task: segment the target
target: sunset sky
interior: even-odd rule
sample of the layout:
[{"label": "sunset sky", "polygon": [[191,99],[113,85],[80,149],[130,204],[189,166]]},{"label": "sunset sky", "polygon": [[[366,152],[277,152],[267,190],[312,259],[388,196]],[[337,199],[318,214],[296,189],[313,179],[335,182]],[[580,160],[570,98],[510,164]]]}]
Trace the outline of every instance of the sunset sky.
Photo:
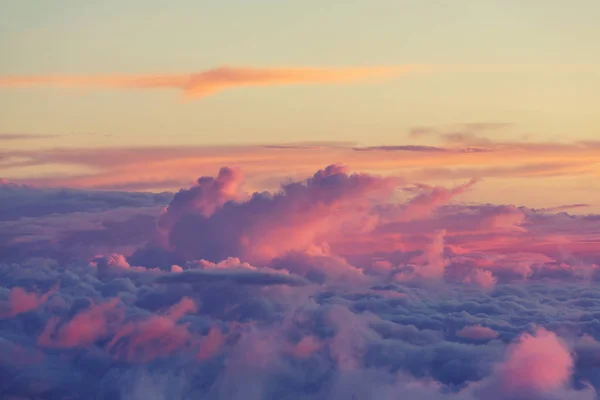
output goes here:
[{"label": "sunset sky", "polygon": [[0,399],[95,400],[399,400],[598,400],[600,387],[600,0],[585,0],[0,0]]},{"label": "sunset sky", "polygon": [[[52,177],[45,185],[69,184],[65,176],[93,175],[99,166],[68,163],[59,156],[34,166],[21,164],[23,153],[62,148],[82,148],[104,152],[107,164],[140,147],[197,147],[200,154],[205,146],[244,146],[327,142],[324,145],[374,146],[445,145],[439,135],[414,135],[422,127],[448,133],[467,133],[495,142],[521,146],[527,143],[562,144],[600,140],[600,67],[600,53],[595,51],[600,31],[596,19],[600,6],[595,0],[578,0],[569,4],[533,0],[525,3],[490,0],[431,4],[420,1],[291,2],[271,1],[177,1],[173,3],[142,0],[93,2],[76,0],[56,2],[7,2],[0,13],[0,94],[2,159],[0,177],[31,180]],[[536,193],[561,187],[553,202],[600,203],[597,165],[590,162],[598,156],[599,148],[588,149],[585,157],[566,149],[553,155],[537,147],[529,152],[475,160],[469,155],[441,164],[448,169],[482,169],[473,175],[484,178],[488,169],[527,169],[535,179]],[[548,207],[550,199],[536,198],[522,173],[506,172],[474,194],[481,201],[495,201],[488,192],[499,184],[501,201]],[[385,153],[359,163],[362,169],[403,174],[405,152]],[[209,168],[193,165],[174,149],[169,157],[185,164],[171,180],[193,180],[198,173],[209,173],[222,163],[218,156]],[[207,93],[190,94],[183,86],[193,74],[206,74]],[[134,173],[125,178],[110,170],[116,184],[162,180],[155,175]],[[334,153],[330,160],[355,165],[354,156]],[[267,164],[282,164],[288,153],[269,154]],[[177,189],[163,184],[146,184],[148,190]],[[441,165],[426,157],[419,162],[423,168]],[[276,165],[276,171],[293,174],[297,170]],[[94,186],[96,179],[77,181],[80,186]],[[482,129],[466,130],[464,124],[479,124]],[[257,155],[253,148],[237,161]],[[157,79],[170,80],[169,84],[154,86]],[[148,164],[152,159],[144,159],[144,168],[159,168]],[[119,149],[118,156],[105,149]]]}]

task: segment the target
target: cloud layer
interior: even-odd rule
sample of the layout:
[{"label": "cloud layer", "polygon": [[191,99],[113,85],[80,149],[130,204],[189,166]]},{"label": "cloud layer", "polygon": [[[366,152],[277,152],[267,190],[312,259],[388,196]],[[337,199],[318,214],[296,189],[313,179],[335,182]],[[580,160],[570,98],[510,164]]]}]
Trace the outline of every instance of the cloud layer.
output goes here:
[{"label": "cloud layer", "polygon": [[[6,150],[0,152],[0,173],[9,178],[20,178],[21,182],[38,186],[91,188],[105,190],[152,191],[175,190],[193,183],[199,175],[209,175],[224,165],[243,170],[246,177],[244,183],[248,190],[276,190],[280,182],[287,180],[299,180],[334,160],[355,170],[378,174],[392,175],[397,174],[418,185],[422,183],[452,185],[458,180],[480,179],[476,201],[518,201],[549,209],[573,204],[594,205],[600,202],[598,180],[600,144],[596,142],[572,142],[496,141],[480,136],[481,130],[501,129],[503,125],[488,127],[484,124],[443,128],[418,128],[419,137],[434,137],[438,144],[407,144],[391,146],[360,146],[348,143],[317,143],[259,146],[238,146],[111,148],[67,148]],[[531,187],[531,180],[546,188],[563,185],[555,195],[542,198],[525,189]],[[53,172],[57,167],[70,173],[54,173],[44,177],[31,176],[31,170],[41,166]]]},{"label": "cloud layer", "polygon": [[345,399],[352,398],[468,400],[593,400],[600,385],[599,275],[600,215],[567,213],[567,207],[547,211],[508,205],[458,203],[458,196],[477,187],[477,180],[466,180],[449,187],[407,182],[405,178],[355,172],[334,163],[302,179],[282,184],[277,191],[247,193],[242,170],[223,166],[216,176],[203,176],[173,195],[44,189],[6,184],[0,188],[2,199],[0,230],[0,392],[5,398],[90,399]]}]

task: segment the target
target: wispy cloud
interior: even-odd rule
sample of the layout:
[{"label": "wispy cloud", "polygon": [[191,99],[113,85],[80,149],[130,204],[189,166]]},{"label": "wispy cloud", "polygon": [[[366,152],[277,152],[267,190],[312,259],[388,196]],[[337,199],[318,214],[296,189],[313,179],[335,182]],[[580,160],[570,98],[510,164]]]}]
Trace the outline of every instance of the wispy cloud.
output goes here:
[{"label": "wispy cloud", "polygon": [[443,152],[449,150],[441,147],[421,145],[399,145],[397,146],[384,146],[362,147],[356,147],[352,149],[355,151],[400,151],[423,152]]},{"label": "wispy cloud", "polygon": [[538,211],[545,212],[562,212],[583,208],[589,208],[590,206],[589,204],[579,203],[577,204],[572,204],[562,205],[554,207],[541,209]]},{"label": "wispy cloud", "polygon": [[198,98],[212,95],[224,90],[239,87],[248,87],[308,84],[340,84],[375,79],[383,79],[392,78],[416,69],[414,66],[375,67],[353,68],[272,68],[230,67],[224,66],[195,73],[177,74],[133,75],[104,75],[84,76],[62,75],[34,76],[8,76],[0,77],[0,87],[24,87],[47,86],[81,88],[151,89],[173,89],[181,91],[188,98]]},{"label": "wispy cloud", "polygon": [[[364,147],[342,143],[316,143],[262,146],[190,146],[186,147],[100,148],[86,147],[0,151],[0,174],[9,178],[26,177],[25,182],[35,185],[50,186],[67,186],[102,189],[116,189],[155,190],[176,189],[184,183],[193,181],[196,173],[207,173],[224,164],[244,168],[250,181],[261,186],[272,184],[309,172],[332,160],[359,169],[383,174],[400,172],[408,179],[416,181],[435,179],[443,180],[479,178],[535,178],[557,176],[593,176],[597,174],[600,146],[594,142],[557,143],[551,142],[496,142],[489,139],[483,148],[472,148],[470,143],[448,143],[443,146],[403,145]],[[54,175],[32,176],[28,171],[43,166],[48,168],[48,173],[55,171]],[[56,172],[57,165],[69,169],[69,175],[61,175]]]},{"label": "wispy cloud", "polygon": [[50,139],[58,137],[59,135],[40,134],[18,133],[0,133],[0,141],[12,141],[27,140]]},{"label": "wispy cloud", "polygon": [[472,145],[488,145],[493,143],[488,139],[478,136],[484,133],[500,131],[508,129],[516,125],[512,123],[495,122],[497,123],[474,123],[452,124],[444,126],[418,126],[411,129],[409,133],[410,137],[417,139],[428,137],[436,137],[447,143],[453,144],[468,143]]}]

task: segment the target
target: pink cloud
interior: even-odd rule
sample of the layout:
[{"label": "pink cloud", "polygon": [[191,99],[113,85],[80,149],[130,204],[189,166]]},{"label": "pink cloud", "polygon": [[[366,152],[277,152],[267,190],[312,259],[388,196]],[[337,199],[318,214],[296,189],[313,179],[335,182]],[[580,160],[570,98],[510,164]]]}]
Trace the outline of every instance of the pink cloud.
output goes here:
[{"label": "pink cloud", "polygon": [[57,288],[53,288],[48,292],[42,295],[31,292],[26,292],[21,286],[12,288],[7,302],[0,302],[0,318],[10,318],[23,313],[36,309],[47,301],[52,294],[56,292]]},{"label": "pink cloud", "polygon": [[553,333],[539,327],[533,334],[523,334],[516,343],[511,344],[507,350],[506,360],[496,368],[492,388],[506,396],[502,398],[537,398],[544,395],[555,393],[567,388],[574,366],[574,361],[567,346]]},{"label": "pink cloud", "polygon": [[[246,176],[246,185],[254,190],[274,189],[282,182],[307,175],[334,160],[357,170],[373,173],[396,174],[399,170],[406,180],[413,182],[444,181],[446,185],[454,180],[484,179],[482,185],[493,191],[486,178],[542,179],[547,183],[557,175],[587,177],[591,180],[597,170],[600,153],[600,147],[589,143],[568,143],[492,142],[488,152],[465,152],[463,148],[447,146],[445,151],[429,152],[407,151],[400,155],[393,151],[355,151],[355,146],[325,144],[321,146],[208,146],[124,148],[120,147],[102,148],[58,148],[38,150],[12,150],[0,155],[7,160],[0,168],[0,174],[26,177],[24,183],[43,186],[61,186],[123,190],[176,190],[199,175],[206,175],[224,165],[243,169]],[[29,166],[69,167],[70,174],[41,177],[28,175]],[[556,200],[565,203],[578,203],[580,199],[575,193],[561,192]],[[548,199],[537,199],[536,207],[550,207]],[[503,189],[501,196],[511,198],[510,189]],[[483,192],[476,191],[468,196],[485,196]],[[520,201],[521,197],[514,196],[512,201]]]},{"label": "pink cloud", "polygon": [[112,331],[123,319],[123,314],[117,307],[119,303],[119,299],[114,299],[98,305],[94,305],[88,309],[78,314],[66,323],[62,324],[59,318],[55,316],[49,319],[43,331],[38,338],[38,345],[45,347],[60,347],[64,348],[83,347],[91,345],[96,341],[109,335]]},{"label": "pink cloud", "polygon": [[200,360],[206,360],[211,358],[218,354],[220,350],[225,343],[226,337],[219,329],[214,327],[209,330],[207,335],[201,340],[200,347],[197,354],[197,358]]},{"label": "pink cloud", "polygon": [[96,267],[99,275],[101,276],[110,275],[122,275],[123,273],[136,271],[137,272],[160,272],[160,270],[156,268],[148,268],[141,266],[133,266],[128,263],[126,254],[112,253],[105,255],[96,255],[90,262],[90,266]]},{"label": "pink cloud", "polygon": [[[350,174],[344,166],[332,165],[319,171],[306,181],[282,185],[279,191],[271,194],[259,193],[238,201],[226,201],[220,199],[231,199],[232,187],[221,185],[221,172],[217,178],[200,177],[202,185],[178,192],[162,218],[160,225],[172,228],[168,231],[169,245],[178,254],[189,260],[204,258],[214,262],[230,257],[241,257],[252,262],[266,262],[291,251],[303,251],[314,245],[354,227],[358,227],[357,219],[369,212],[367,205],[375,197],[383,198],[391,196],[400,180],[390,177],[379,177],[366,174]],[[206,201],[211,205],[209,210],[205,208]],[[213,199],[219,199],[215,204]]]},{"label": "pink cloud", "polygon": [[131,322],[119,327],[107,346],[108,351],[118,359],[123,361],[143,363],[153,359],[166,356],[185,347],[195,345],[193,334],[188,329],[187,324],[178,324],[178,320],[186,314],[197,311],[195,303],[190,298],[183,298],[180,302],[168,309],[164,315],[153,315],[147,319]]},{"label": "pink cloud", "polygon": [[470,274],[466,276],[463,280],[464,283],[471,284],[478,286],[485,289],[490,289],[494,287],[497,282],[497,278],[494,277],[491,271],[487,270],[477,269],[473,269]]},{"label": "pink cloud", "polygon": [[[159,240],[133,255],[132,260],[139,265],[154,265],[153,246],[162,247],[172,258],[167,268],[189,262],[186,268],[215,269],[245,269],[296,274],[317,282],[364,282],[375,277],[394,276],[396,280],[425,279],[469,284],[490,290],[497,282],[558,277],[591,278],[593,267],[572,268],[566,254],[592,258],[600,233],[592,220],[581,218],[578,224],[570,217],[540,213],[532,209],[484,204],[450,204],[451,200],[470,189],[475,181],[449,188],[421,185],[408,191],[414,196],[404,201],[398,200],[399,189],[403,188],[401,179],[367,174],[352,174],[344,167],[333,165],[316,173],[308,179],[282,185],[278,191],[243,194],[241,175],[223,167],[217,177],[201,177],[196,185],[179,192],[160,218]],[[397,260],[392,256],[396,251],[407,255]],[[562,232],[560,241],[554,232]]]},{"label": "pink cloud", "polygon": [[441,205],[446,203],[454,197],[467,191],[475,185],[476,181],[473,179],[467,183],[450,189],[447,189],[443,187],[424,188],[422,192],[409,201],[403,212],[406,219],[417,219],[425,217],[438,207]]},{"label": "pink cloud", "polygon": [[159,220],[159,229],[167,233],[177,221],[183,217],[186,213],[193,212],[208,218],[219,208],[223,206],[226,202],[237,199],[240,195],[239,191],[239,187],[242,181],[242,174],[237,170],[225,167],[219,170],[219,174],[216,178],[206,177],[202,177],[197,180],[197,184],[187,189],[180,190],[175,196]]},{"label": "pink cloud", "polygon": [[[34,318],[46,318],[46,325],[36,344],[49,354],[42,367],[89,361],[81,354],[115,359],[108,376],[89,378],[92,382],[124,373],[147,369],[133,364],[150,363],[178,373],[165,387],[199,387],[220,398],[235,396],[263,398],[295,388],[299,397],[341,398],[396,397],[494,400],[590,398],[591,391],[579,390],[581,381],[597,363],[597,356],[582,357],[598,345],[588,338],[576,344],[577,366],[569,348],[555,334],[540,328],[506,346],[505,360],[497,363],[505,346],[500,339],[521,331],[534,320],[565,332],[595,331],[593,309],[598,303],[597,287],[589,282],[598,279],[599,216],[559,214],[522,207],[452,202],[474,183],[450,187],[411,184],[394,177],[352,172],[340,165],[331,165],[302,180],[288,182],[273,192],[246,193],[240,172],[224,167],[216,177],[205,177],[178,193],[163,213],[156,233],[169,241],[140,242],[141,251],[131,256],[109,252],[93,259],[90,265],[65,266],[46,260],[24,261],[20,268],[0,268],[10,287],[27,279],[58,279],[69,286]],[[24,309],[39,307],[41,296],[0,289]],[[73,314],[81,297],[115,296],[120,297]],[[2,323],[16,341],[22,339],[10,329],[24,330],[28,318]],[[180,372],[200,381],[195,371],[208,374],[214,383],[178,382]],[[416,375],[409,386],[395,376],[396,372]],[[161,271],[149,267],[164,255]],[[528,285],[535,280],[560,282]],[[50,236],[54,243],[60,243],[60,235]],[[154,229],[154,219],[142,229]],[[421,380],[425,374],[432,385]]]},{"label": "pink cloud", "polygon": [[515,231],[526,232],[526,229],[521,226],[526,220],[526,215],[519,209],[513,206],[505,206],[500,209],[496,209],[494,213],[484,218],[481,222],[482,228],[494,231],[512,230]]},{"label": "pink cloud", "polygon": [[456,332],[457,336],[464,338],[471,339],[486,340],[490,340],[494,339],[498,337],[498,332],[490,328],[484,326],[478,325],[474,325],[470,326],[467,326]]},{"label": "pink cloud", "polygon": [[178,272],[182,272],[184,271],[182,267],[178,265],[172,265],[171,268],[171,272],[178,273]]},{"label": "pink cloud", "polygon": [[316,337],[312,336],[305,336],[297,343],[292,347],[291,352],[295,357],[300,358],[307,358],[312,354],[320,349],[322,345]]},{"label": "pink cloud", "polygon": [[447,261],[444,256],[444,239],[445,231],[437,231],[432,238],[432,243],[427,247],[424,254],[425,258],[425,263],[423,266],[419,267],[417,271],[418,275],[426,279],[438,279],[443,277]]}]

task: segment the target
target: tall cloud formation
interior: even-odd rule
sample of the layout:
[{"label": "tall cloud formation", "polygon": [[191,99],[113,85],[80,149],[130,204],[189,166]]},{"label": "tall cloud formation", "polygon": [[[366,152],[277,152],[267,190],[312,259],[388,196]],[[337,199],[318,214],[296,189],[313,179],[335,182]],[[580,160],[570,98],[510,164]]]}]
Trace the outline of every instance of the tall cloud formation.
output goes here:
[{"label": "tall cloud formation", "polygon": [[0,222],[2,251],[0,255],[0,398],[59,399],[342,399],[352,398],[468,400],[593,400],[600,385],[599,272],[600,217],[505,205],[457,203],[458,196],[479,184],[474,179],[450,188],[408,183],[401,178],[352,172],[335,163],[302,180],[282,184],[276,192],[244,193],[244,178],[240,170],[223,167],[216,177],[203,177],[174,195],[61,191],[12,186],[0,189],[11,211]]},{"label": "tall cloud formation", "polygon": [[128,89],[175,89],[180,91],[188,98],[198,98],[213,95],[224,90],[239,87],[251,87],[308,84],[336,84],[375,79],[394,78],[416,68],[411,66],[395,67],[337,68],[260,68],[238,67],[219,67],[196,73],[184,74],[144,75],[68,76],[10,76],[0,77],[0,87],[22,87],[51,86],[67,88],[105,88]]},{"label": "tall cloud formation", "polygon": [[[304,182],[284,184],[279,193],[255,193],[244,201],[235,202],[235,191],[239,183],[239,175],[229,168],[223,168],[216,179],[205,177],[198,179],[198,185],[178,192],[159,221],[159,225],[166,228],[170,247],[185,260],[204,259],[217,262],[231,256],[238,257],[254,262],[267,262],[292,250],[302,250],[336,233],[348,223],[368,212],[368,199],[375,196],[382,201],[382,196],[390,195],[397,182],[392,178],[380,178],[362,174],[348,174],[346,168],[338,165],[331,165]],[[360,227],[345,226],[346,230]]]}]

